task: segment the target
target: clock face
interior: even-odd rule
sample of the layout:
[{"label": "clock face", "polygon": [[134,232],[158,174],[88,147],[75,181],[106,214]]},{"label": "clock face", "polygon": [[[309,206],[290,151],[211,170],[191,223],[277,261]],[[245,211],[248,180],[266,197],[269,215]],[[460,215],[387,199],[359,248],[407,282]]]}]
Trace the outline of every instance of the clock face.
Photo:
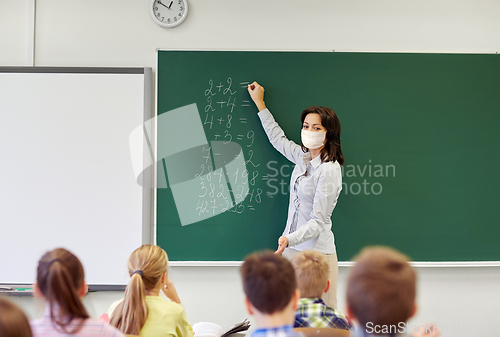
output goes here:
[{"label": "clock face", "polygon": [[164,27],[174,27],[182,23],[187,15],[188,9],[187,0],[153,0],[151,3],[151,14],[156,23]]}]

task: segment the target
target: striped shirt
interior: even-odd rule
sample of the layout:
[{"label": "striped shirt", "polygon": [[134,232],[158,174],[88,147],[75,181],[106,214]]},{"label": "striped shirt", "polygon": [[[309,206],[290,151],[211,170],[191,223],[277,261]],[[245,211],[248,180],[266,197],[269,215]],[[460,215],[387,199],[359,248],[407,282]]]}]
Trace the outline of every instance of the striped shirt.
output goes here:
[{"label": "striped shirt", "polygon": [[293,201],[295,208],[295,209],[291,223],[290,227],[289,234],[291,234],[295,232],[297,228],[298,216],[299,211],[300,201],[299,197],[297,196],[297,192],[300,181],[306,176],[304,175],[299,175],[296,180],[293,189],[294,194],[296,195]]},{"label": "striped shirt", "polygon": [[[85,320],[80,330],[74,334],[69,334],[62,331],[61,327],[52,322],[50,316],[50,311],[47,311],[42,318],[30,321],[32,332],[34,337],[126,337],[117,329],[100,320],[90,318]],[[67,326],[66,330],[71,331],[77,326],[81,319],[75,319]]]},{"label": "striped shirt", "polygon": [[294,327],[333,328],[351,330],[354,326],[346,316],[333,308],[330,307],[325,304],[321,298],[301,298],[298,302],[298,309],[297,307]]}]

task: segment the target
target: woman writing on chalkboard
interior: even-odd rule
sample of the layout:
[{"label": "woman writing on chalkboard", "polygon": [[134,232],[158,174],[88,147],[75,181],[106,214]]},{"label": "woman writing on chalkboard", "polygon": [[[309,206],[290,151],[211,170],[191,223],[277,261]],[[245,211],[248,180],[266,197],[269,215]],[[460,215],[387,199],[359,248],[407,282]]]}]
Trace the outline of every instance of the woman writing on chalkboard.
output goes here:
[{"label": "woman writing on chalkboard", "polygon": [[295,164],[291,177],[290,188],[290,197],[288,215],[286,226],[282,235],[278,240],[278,248],[276,253],[281,254],[289,259],[302,250],[313,249],[318,251],[326,256],[329,264],[329,277],[331,281],[330,288],[323,298],[328,306],[337,308],[336,293],[338,265],[331,220],[331,216],[342,188],[341,166],[344,162],[340,144],[340,122],[332,109],[325,107],[309,107],[301,113],[302,130],[301,135],[303,144],[299,145],[286,138],[283,131],[276,122],[264,103],[264,88],[254,81],[248,88],[249,94],[259,110],[259,115],[263,127],[272,145],[289,160]]}]

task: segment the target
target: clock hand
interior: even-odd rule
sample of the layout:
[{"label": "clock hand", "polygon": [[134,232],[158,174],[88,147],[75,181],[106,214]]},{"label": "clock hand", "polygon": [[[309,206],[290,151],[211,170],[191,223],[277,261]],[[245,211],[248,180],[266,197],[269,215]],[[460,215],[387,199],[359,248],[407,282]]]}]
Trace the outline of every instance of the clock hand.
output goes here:
[{"label": "clock hand", "polygon": [[168,8],[171,9],[171,7],[173,3],[173,2],[172,0]]},{"label": "clock hand", "polygon": [[168,7],[160,1],[157,1],[158,3],[170,10],[170,8]]}]

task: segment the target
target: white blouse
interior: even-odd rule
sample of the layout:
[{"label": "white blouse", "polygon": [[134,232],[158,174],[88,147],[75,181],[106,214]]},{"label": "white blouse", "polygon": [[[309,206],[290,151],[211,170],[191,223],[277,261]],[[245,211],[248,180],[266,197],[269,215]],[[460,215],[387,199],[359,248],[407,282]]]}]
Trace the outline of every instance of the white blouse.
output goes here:
[{"label": "white blouse", "polygon": [[[313,249],[325,254],[332,254],[336,253],[332,228],[331,216],[336,204],[342,188],[342,179],[341,168],[338,162],[322,162],[319,155],[312,160],[309,152],[304,153],[299,145],[292,141],[287,139],[283,131],[276,122],[269,110],[265,109],[259,112],[259,116],[264,129],[272,145],[289,160],[295,164],[291,177],[290,188],[290,198],[287,222],[283,235],[288,238],[290,247],[300,251],[308,249]],[[295,183],[300,176],[300,179],[295,189]],[[296,226],[291,225],[296,221]],[[295,214],[296,220],[293,222]]]}]

